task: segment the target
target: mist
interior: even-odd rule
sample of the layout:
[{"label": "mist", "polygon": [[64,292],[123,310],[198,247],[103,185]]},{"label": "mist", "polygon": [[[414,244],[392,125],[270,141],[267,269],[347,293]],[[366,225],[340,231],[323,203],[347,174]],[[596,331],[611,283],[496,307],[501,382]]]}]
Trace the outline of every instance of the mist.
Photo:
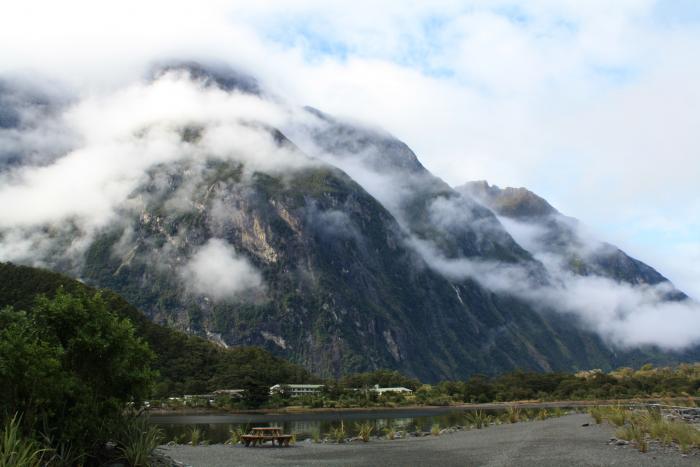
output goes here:
[{"label": "mist", "polygon": [[[116,254],[126,258],[134,248],[129,215],[141,215],[150,202],[170,188],[163,168],[177,166],[188,174],[165,206],[174,213],[192,210],[210,159],[241,163],[244,180],[256,171],[280,176],[324,163],[341,168],[397,218],[409,244],[429,266],[452,281],[475,280],[487,288],[517,296],[537,308],[573,314],[615,346],[654,345],[675,350],[696,344],[700,330],[696,301],[668,299],[675,291],[670,284],[628,284],[593,272],[583,276],[570,271],[569,255],[590,259],[607,247],[596,238],[606,238],[669,272],[682,290],[697,296],[697,212],[697,115],[690,111],[698,101],[696,51],[699,38],[694,23],[656,22],[656,1],[632,4],[538,2],[522,7],[530,21],[520,22],[505,14],[511,2],[473,2],[468,9],[447,1],[435,17],[435,8],[392,1],[386,4],[322,5],[315,2],[292,2],[285,17],[269,14],[274,7],[223,1],[205,9],[193,2],[126,4],[107,8],[82,1],[42,5],[31,1],[9,6],[0,21],[0,55],[0,260],[59,268],[79,274],[82,255],[99,233],[112,228],[124,231]],[[555,253],[543,248],[541,227],[498,217],[466,195],[454,195],[448,185],[484,178],[532,187],[591,224],[595,235],[577,225],[577,243],[570,251]],[[182,276],[204,285],[198,265],[211,249],[225,259],[216,268],[252,278],[209,289],[193,286],[192,292],[226,299],[261,285],[252,260],[218,242],[182,253],[183,238],[175,237],[157,253]],[[190,57],[253,72],[260,94],[225,88],[176,68],[153,75],[154,64]],[[301,107],[308,104],[332,112],[370,136],[368,145],[328,147],[315,136],[328,130],[329,122]],[[211,228],[222,237],[240,213],[223,199],[214,199]],[[360,238],[340,211],[319,215],[328,236]],[[405,26],[436,17],[445,22],[438,32]],[[494,252],[514,244],[523,248],[518,257],[497,261]],[[380,125],[416,149],[434,177]],[[425,218],[415,219],[413,200],[429,197]],[[459,239],[474,235],[477,251],[460,251]],[[269,130],[278,127],[292,142],[288,145],[277,142]],[[401,166],[382,159],[389,153],[400,156]],[[155,193],[133,195],[147,183]],[[430,39],[432,50],[414,49]],[[320,12],[307,22],[310,5]],[[326,36],[337,48],[318,42]],[[92,20],[76,22],[77,12]],[[28,33],[25,23],[42,34]]]}]

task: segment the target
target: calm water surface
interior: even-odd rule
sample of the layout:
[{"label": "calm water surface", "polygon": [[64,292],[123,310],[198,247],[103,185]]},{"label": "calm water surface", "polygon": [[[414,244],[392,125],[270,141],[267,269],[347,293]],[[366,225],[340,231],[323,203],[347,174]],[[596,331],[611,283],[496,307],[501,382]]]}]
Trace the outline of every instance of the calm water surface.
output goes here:
[{"label": "calm water surface", "polygon": [[[165,431],[166,440],[188,439],[191,432],[195,427],[203,432],[203,438],[213,443],[224,443],[230,436],[230,431],[237,428],[247,432],[253,427],[281,426],[285,433],[295,433],[299,441],[313,436],[313,433],[326,434],[342,423],[350,436],[356,434],[356,425],[368,422],[374,427],[373,434],[380,434],[389,426],[397,430],[414,431],[429,431],[434,424],[438,424],[442,427],[461,425],[468,425],[467,416],[473,410],[446,408],[436,408],[395,411],[331,412],[296,414],[232,414],[210,415],[151,415],[151,422],[158,425]],[[483,410],[490,415],[503,413],[503,410]]]}]

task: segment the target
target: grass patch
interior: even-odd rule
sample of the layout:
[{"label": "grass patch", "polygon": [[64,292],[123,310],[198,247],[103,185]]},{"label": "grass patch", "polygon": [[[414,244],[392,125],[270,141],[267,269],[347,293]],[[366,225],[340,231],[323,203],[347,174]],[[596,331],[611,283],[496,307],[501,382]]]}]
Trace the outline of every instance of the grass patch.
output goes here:
[{"label": "grass patch", "polygon": [[3,431],[0,437],[0,466],[5,467],[39,467],[44,465],[43,458],[47,451],[40,448],[38,444],[33,440],[23,436],[20,429],[21,421],[21,417],[16,416],[8,420],[3,428]]},{"label": "grass patch", "polygon": [[467,419],[471,425],[473,425],[476,429],[480,429],[486,426],[490,423],[491,417],[482,410],[477,410],[472,412],[467,415]]},{"label": "grass patch", "polygon": [[369,442],[371,434],[374,428],[369,422],[365,422],[361,424],[356,424],[356,429],[360,438],[364,442]]},{"label": "grass patch", "polygon": [[344,422],[342,420],[339,426],[331,429],[330,434],[332,439],[337,443],[344,443],[346,439],[347,434],[344,426]]}]

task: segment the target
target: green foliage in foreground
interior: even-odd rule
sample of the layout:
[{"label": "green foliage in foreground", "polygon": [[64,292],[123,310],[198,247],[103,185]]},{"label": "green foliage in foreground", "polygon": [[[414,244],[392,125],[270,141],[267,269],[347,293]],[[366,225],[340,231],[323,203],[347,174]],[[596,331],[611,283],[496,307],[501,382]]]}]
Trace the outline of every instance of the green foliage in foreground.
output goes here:
[{"label": "green foliage in foreground", "polygon": [[0,467],[38,467],[42,465],[46,451],[39,446],[34,440],[24,437],[21,432],[21,418],[15,415],[7,420],[0,433]]},{"label": "green foliage in foreground", "polygon": [[700,448],[700,431],[692,425],[679,420],[665,418],[657,408],[640,409],[636,410],[618,407],[596,407],[596,423],[598,419],[605,420],[618,427],[616,433],[616,437],[632,442],[642,452],[646,452],[648,448],[648,441],[652,439],[656,440],[667,446],[675,443],[683,453],[687,453],[691,447]]},{"label": "green foliage in foreground", "polygon": [[140,405],[143,398],[150,394],[155,373],[149,368],[154,356],[145,341],[138,337],[130,321],[114,313],[99,293],[78,292],[71,294],[59,288],[51,299],[40,295],[32,307],[22,311],[8,306],[0,311],[0,424],[0,466],[50,466],[101,465],[108,461],[118,460],[134,467],[149,465],[153,450],[162,441],[158,428],[149,426],[146,419],[128,408]]},{"label": "green foliage in foreground", "polygon": [[20,311],[9,307],[0,311],[0,387],[0,413],[5,418],[22,413],[21,430],[27,434],[41,432],[48,436],[58,445],[72,445],[83,451],[93,451],[98,444],[108,438],[110,427],[117,426],[128,403],[137,404],[149,393],[153,375],[149,365],[154,356],[144,341],[136,336],[131,322],[113,315],[100,295],[71,295],[59,289],[53,299],[39,297],[35,306],[28,311]]},{"label": "green foliage in foreground", "polygon": [[[319,381],[303,368],[255,347],[241,347],[224,349],[204,339],[186,334],[152,323],[148,318],[118,295],[108,290],[102,290],[100,295],[106,307],[120,319],[130,321],[134,329],[134,334],[144,340],[155,355],[150,366],[157,372],[150,397],[159,398],[174,395],[209,393],[217,389],[238,388],[243,380],[252,391],[256,387],[269,386],[281,382],[314,382]],[[0,262],[0,309],[8,305],[17,310],[28,310],[35,306],[38,294],[52,298],[59,288],[76,295],[94,295],[98,291],[79,282],[57,273],[45,270]],[[257,407],[267,400],[258,391],[248,406]],[[246,408],[245,404],[238,403],[238,408]]]}]

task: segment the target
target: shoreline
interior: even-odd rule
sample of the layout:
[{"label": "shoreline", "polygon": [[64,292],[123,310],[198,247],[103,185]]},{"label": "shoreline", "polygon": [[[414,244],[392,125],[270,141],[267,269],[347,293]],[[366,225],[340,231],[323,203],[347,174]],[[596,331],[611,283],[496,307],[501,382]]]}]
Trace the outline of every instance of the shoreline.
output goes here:
[{"label": "shoreline", "polygon": [[590,407],[600,405],[618,405],[662,403],[670,401],[692,401],[697,404],[700,398],[694,397],[660,398],[648,398],[562,401],[544,401],[530,400],[506,402],[476,403],[466,403],[442,406],[428,405],[416,405],[393,407],[388,406],[374,407],[325,408],[312,408],[297,406],[267,409],[231,410],[208,408],[169,409],[153,408],[147,410],[148,414],[160,417],[166,416],[209,415],[262,415],[266,416],[285,415],[304,415],[341,413],[406,412],[417,412],[436,413],[460,410],[499,410],[511,407],[540,409],[541,408],[573,408]]},{"label": "shoreline", "polygon": [[415,466],[512,465],[536,465],[544,467],[607,465],[664,467],[669,466],[696,465],[698,457],[696,452],[686,456],[677,451],[659,447],[645,454],[629,444],[622,446],[611,442],[615,428],[607,424],[596,425],[587,414],[573,414],[563,417],[538,420],[444,433],[436,436],[407,437],[393,440],[373,439],[369,442],[327,443],[300,442],[289,448],[266,447],[248,448],[238,445],[213,444],[208,446],[164,445],[158,450],[183,465],[198,467],[207,467],[296,465],[303,466],[352,466],[381,465],[386,467],[411,465]]}]

